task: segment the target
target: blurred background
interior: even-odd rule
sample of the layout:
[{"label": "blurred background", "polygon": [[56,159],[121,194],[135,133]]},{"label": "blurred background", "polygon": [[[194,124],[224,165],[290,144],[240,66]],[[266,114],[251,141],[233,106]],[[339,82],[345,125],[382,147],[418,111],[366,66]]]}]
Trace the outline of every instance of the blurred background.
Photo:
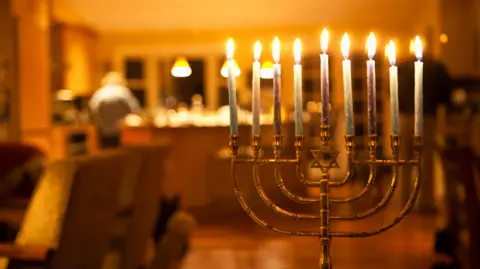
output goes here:
[{"label": "blurred background", "polygon": [[[107,164],[97,164],[97,156],[129,155],[126,164],[116,163],[114,167],[130,169],[153,162],[159,173],[146,183],[140,183],[145,176],[131,176],[140,181],[117,192],[112,186],[123,186],[118,175],[113,177],[111,187],[91,185],[102,193],[111,191],[130,198],[129,212],[151,207],[149,215],[129,216],[144,221],[148,231],[162,232],[175,214],[182,212],[195,219],[197,230],[185,235],[190,247],[172,266],[184,268],[317,268],[319,253],[318,239],[279,236],[263,230],[252,222],[237,202],[231,181],[228,146],[229,120],[225,43],[231,37],[235,43],[236,78],[242,154],[250,155],[253,47],[256,40],[262,42],[261,69],[262,154],[271,155],[272,115],[272,39],[279,37],[281,44],[284,155],[294,156],[293,41],[298,37],[302,40],[303,98],[306,143],[305,174],[314,179],[318,172],[307,168],[311,158],[307,150],[318,145],[320,114],[320,34],[325,27],[330,33],[328,53],[330,57],[330,105],[333,143],[340,150],[339,163],[341,168],[331,173],[333,180],[341,180],[346,172],[344,103],[340,40],[347,31],[351,41],[353,99],[357,158],[366,157],[365,142],[367,125],[366,56],[365,41],[371,31],[377,38],[376,64],[378,147],[377,158],[390,158],[390,119],[389,62],[384,48],[390,39],[396,42],[400,77],[400,102],[401,126],[404,144],[411,144],[413,130],[409,103],[413,103],[413,83],[407,73],[413,70],[412,39],[419,34],[424,45],[425,79],[425,157],[427,161],[424,184],[414,212],[394,230],[370,239],[338,239],[332,244],[334,268],[479,268],[480,234],[479,154],[480,144],[480,0],[383,1],[379,0],[293,1],[133,0],[0,0],[0,209],[3,244],[0,249],[6,268],[23,268],[14,245],[38,245],[59,251],[63,230],[57,222],[70,212],[90,212],[89,208],[71,208],[67,199],[59,200],[49,208],[34,205],[43,204],[51,197],[69,197],[73,190],[57,182],[76,182],[78,175],[74,173],[69,176],[55,170],[57,166],[68,167],[72,163],[82,172],[82,162],[95,163],[81,176],[107,182]],[[245,197],[261,218],[292,230],[315,228],[318,223],[292,221],[275,215],[259,199],[251,177],[251,167],[245,166],[239,174]],[[401,179],[390,207],[374,218],[346,224],[333,224],[340,230],[368,230],[390,221],[402,208],[409,195],[412,185],[408,170]],[[79,247],[65,252],[71,254],[57,260],[81,260],[83,268],[128,268],[129,244],[112,262],[106,248],[95,253],[99,263],[81,256],[79,239],[73,238]],[[332,212],[342,214],[365,210],[377,204],[388,189],[390,170],[385,168],[379,174],[376,186],[356,203],[334,207]],[[289,200],[279,190],[271,169],[264,167],[261,172],[265,190],[277,205],[294,212],[318,212],[318,205],[299,205]],[[140,256],[150,257],[144,268],[172,268],[165,258],[163,241],[157,238],[158,246],[143,247]],[[299,195],[315,197],[319,190],[304,187],[295,177],[294,168],[284,167],[286,184]],[[359,170],[350,184],[332,195],[350,196],[362,190],[368,175],[367,167]],[[104,201],[86,191],[75,198],[96,207]],[[45,220],[41,229],[35,224],[52,210],[59,213],[56,226]],[[111,103],[124,100],[129,108],[101,108],[100,104]],[[34,249],[31,260],[46,259],[45,249]],[[153,158],[148,151],[157,148],[168,149],[168,154]],[[107,228],[95,237],[111,243]],[[52,231],[46,240],[36,238],[45,230]],[[124,212],[113,205],[105,212]],[[54,177],[57,183],[39,184]],[[96,219],[85,215],[96,227]],[[107,126],[113,126],[114,132],[107,132]],[[403,158],[412,156],[405,150]],[[138,202],[142,196],[149,201]]]}]

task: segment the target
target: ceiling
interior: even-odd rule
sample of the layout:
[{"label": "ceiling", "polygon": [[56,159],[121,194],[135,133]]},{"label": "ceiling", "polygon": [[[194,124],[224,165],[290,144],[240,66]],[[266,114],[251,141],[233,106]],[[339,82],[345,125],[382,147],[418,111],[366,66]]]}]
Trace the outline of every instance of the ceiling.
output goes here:
[{"label": "ceiling", "polygon": [[[54,0],[54,4],[62,11],[63,15],[71,18],[76,16],[88,24],[100,30],[153,30],[198,29],[241,28],[250,27],[269,27],[277,25],[306,25],[313,24],[320,25],[362,23],[368,25],[382,23],[408,23],[414,15],[422,12],[422,8],[418,6],[418,0],[262,0],[221,0],[97,0]],[[419,2],[431,2],[430,0]]]}]

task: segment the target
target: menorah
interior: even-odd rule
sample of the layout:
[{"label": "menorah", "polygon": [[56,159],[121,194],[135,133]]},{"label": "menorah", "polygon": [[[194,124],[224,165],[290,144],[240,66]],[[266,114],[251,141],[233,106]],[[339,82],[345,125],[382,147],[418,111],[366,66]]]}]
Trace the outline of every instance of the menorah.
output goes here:
[{"label": "menorah", "polygon": [[[348,160],[346,177],[340,181],[331,181],[328,171],[333,168],[340,168],[337,161],[339,151],[334,149],[331,145],[330,125],[323,123],[320,127],[320,138],[321,144],[319,148],[311,150],[314,159],[309,168],[320,170],[320,180],[307,179],[302,172],[302,155],[305,141],[303,135],[296,135],[294,145],[296,153],[295,158],[282,158],[282,135],[273,135],[273,158],[263,158],[259,156],[261,139],[259,135],[253,136],[251,146],[253,152],[252,157],[238,159],[239,139],[238,135],[231,135],[230,142],[233,184],[236,195],[242,207],[255,222],[265,228],[281,234],[295,236],[312,236],[319,237],[321,246],[320,260],[319,264],[321,269],[331,269],[330,246],[332,237],[366,237],[376,235],[393,227],[401,221],[411,210],[418,196],[421,177],[421,166],[422,136],[414,136],[414,158],[410,160],[403,160],[399,159],[400,141],[400,135],[393,135],[389,138],[392,151],[392,159],[376,159],[377,145],[377,134],[368,135],[367,139],[368,159],[355,159],[355,135],[345,135],[345,148]],[[399,168],[403,165],[412,165],[417,167],[417,171],[413,189],[407,202],[399,214],[392,222],[372,231],[356,232],[344,232],[330,231],[330,221],[355,220],[366,218],[373,215],[388,204],[396,188],[399,174]],[[263,220],[255,214],[246,202],[239,187],[236,170],[238,164],[247,163],[253,165],[253,178],[260,197],[270,209],[279,214],[297,220],[319,220],[320,224],[318,231],[306,231],[279,229]],[[375,183],[377,166],[390,166],[392,169],[390,187],[381,201],[375,206],[363,212],[339,216],[330,214],[330,205],[340,203],[350,203],[364,196]],[[259,176],[259,165],[273,165],[274,173],[278,186],[287,197],[299,203],[311,204],[320,203],[320,214],[307,214],[290,212],[274,204],[267,196],[262,186]],[[369,175],[366,185],[358,194],[344,198],[331,198],[329,194],[330,187],[340,187],[346,184],[352,179],[354,169],[358,166],[369,166]],[[280,168],[281,165],[296,165],[297,179],[308,187],[317,187],[321,190],[319,197],[303,197],[295,194],[286,187]],[[326,156],[330,156],[328,162]]]},{"label": "menorah", "polygon": [[[344,96],[346,123],[345,148],[348,160],[347,174],[342,181],[331,181],[329,174],[330,169],[340,168],[337,159],[339,151],[332,147],[329,119],[329,101],[328,56],[326,52],[328,43],[328,30],[322,32],[321,45],[323,52],[320,56],[321,107],[320,144],[318,148],[311,150],[313,161],[309,168],[320,170],[320,180],[309,179],[302,173],[303,153],[305,142],[303,132],[302,92],[300,54],[301,46],[299,38],[294,43],[294,60],[295,140],[294,145],[296,153],[295,158],[283,158],[281,153],[283,140],[281,133],[281,87],[280,83],[281,71],[279,60],[280,47],[278,38],[275,38],[272,47],[272,53],[275,63],[273,70],[273,92],[274,102],[273,125],[274,129],[273,142],[273,158],[264,158],[260,156],[260,124],[259,107],[260,103],[259,64],[258,59],[261,49],[259,41],[255,44],[252,86],[252,156],[247,158],[238,158],[239,143],[233,53],[233,40],[227,42],[228,78],[230,113],[230,146],[232,158],[232,174],[235,192],[242,207],[255,222],[268,229],[285,235],[302,236],[318,236],[321,242],[320,269],[331,269],[330,247],[331,237],[364,237],[376,235],[395,226],[410,212],[418,196],[421,177],[421,163],[423,119],[423,80],[422,45],[418,35],[413,43],[418,61],[414,62],[415,70],[415,124],[413,141],[414,159],[399,159],[400,139],[398,108],[398,71],[395,65],[395,47],[393,41],[389,42],[388,53],[391,66],[389,70],[390,76],[392,134],[390,140],[392,159],[377,159],[376,96],[375,73],[375,62],[373,58],[376,46],[375,36],[372,32],[367,39],[367,100],[368,132],[367,143],[368,159],[357,159],[355,155],[355,140],[353,118],[352,92],[350,60],[348,58],[349,39],[347,33],[342,40],[343,68]],[[372,231],[354,232],[341,232],[331,231],[330,221],[359,220],[372,216],[389,203],[396,189],[399,175],[399,168],[403,165],[416,166],[417,173],[413,189],[407,202],[397,217],[390,223]],[[237,178],[237,164],[252,163],[254,183],[260,197],[270,209],[279,214],[297,220],[319,220],[320,226],[318,230],[312,231],[288,230],[277,228],[258,217],[248,205],[242,195]],[[351,203],[366,195],[375,184],[378,166],[388,166],[392,169],[390,186],[385,195],[377,205],[365,211],[348,215],[332,215],[330,209],[332,204]],[[275,178],[280,189],[287,197],[299,203],[310,204],[317,203],[321,206],[319,214],[294,213],[281,208],[268,198],[262,186],[259,175],[260,165],[273,165]],[[368,182],[360,192],[350,197],[340,198],[330,198],[330,187],[341,187],[351,181],[355,168],[361,166],[369,166]],[[280,169],[280,165],[295,165],[297,171],[296,178],[307,187],[317,187],[320,191],[319,197],[303,197],[294,193],[287,188]]]}]

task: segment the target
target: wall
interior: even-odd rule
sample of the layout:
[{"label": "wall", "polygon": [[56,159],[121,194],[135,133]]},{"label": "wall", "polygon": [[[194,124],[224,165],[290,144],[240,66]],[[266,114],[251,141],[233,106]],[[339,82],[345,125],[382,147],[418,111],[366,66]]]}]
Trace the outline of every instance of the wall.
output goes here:
[{"label": "wall", "polygon": [[35,144],[44,149],[47,153],[50,146],[51,109],[50,64],[50,43],[49,39],[50,15],[50,1],[46,0],[13,0],[12,13],[16,16],[18,23],[17,33],[18,43],[18,85],[19,97],[18,101],[20,134],[22,141]]},{"label": "wall", "polygon": [[[15,46],[16,42],[15,37],[15,22],[11,12],[11,8],[10,1],[0,1],[0,35],[2,38],[2,42],[0,42],[0,109],[1,113],[0,122],[0,140],[15,139],[18,135],[17,123],[18,119],[18,114],[16,110],[16,106],[12,105],[16,102],[16,75]],[[5,113],[10,114],[6,117]]]},{"label": "wall", "polygon": [[96,55],[97,49],[97,36],[95,32],[88,27],[69,24],[62,24],[59,30],[60,32],[61,61],[65,66],[63,73],[63,88],[72,90],[76,96],[86,96],[91,95],[99,84],[99,66]]},{"label": "wall", "polygon": [[479,19],[477,15],[479,6],[475,3],[478,1],[466,0],[457,0],[453,1],[445,0],[441,0],[442,5],[441,12],[442,29],[448,36],[448,43],[444,45],[441,56],[452,74],[458,76],[473,75],[479,71],[479,57],[478,40],[479,36],[478,29]]}]

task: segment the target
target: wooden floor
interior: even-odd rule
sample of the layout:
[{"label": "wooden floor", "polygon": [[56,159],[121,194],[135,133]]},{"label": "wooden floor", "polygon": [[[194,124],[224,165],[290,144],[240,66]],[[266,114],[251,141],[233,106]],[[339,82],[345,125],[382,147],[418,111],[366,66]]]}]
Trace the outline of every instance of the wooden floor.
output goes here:
[{"label": "wooden floor", "polygon": [[[318,269],[319,245],[317,238],[302,238],[277,235],[258,227],[240,213],[236,217],[231,215],[226,217],[223,223],[213,221],[207,224],[202,224],[193,239],[191,249],[181,269],[266,269],[270,268],[275,269],[285,268]],[[433,261],[433,246],[434,220],[430,217],[421,216],[417,214],[412,214],[398,226],[389,231],[371,238],[344,239],[334,238],[332,249],[333,269],[428,269]],[[365,227],[373,227],[381,219],[375,218],[360,224],[353,223],[340,228],[360,230]]]}]

